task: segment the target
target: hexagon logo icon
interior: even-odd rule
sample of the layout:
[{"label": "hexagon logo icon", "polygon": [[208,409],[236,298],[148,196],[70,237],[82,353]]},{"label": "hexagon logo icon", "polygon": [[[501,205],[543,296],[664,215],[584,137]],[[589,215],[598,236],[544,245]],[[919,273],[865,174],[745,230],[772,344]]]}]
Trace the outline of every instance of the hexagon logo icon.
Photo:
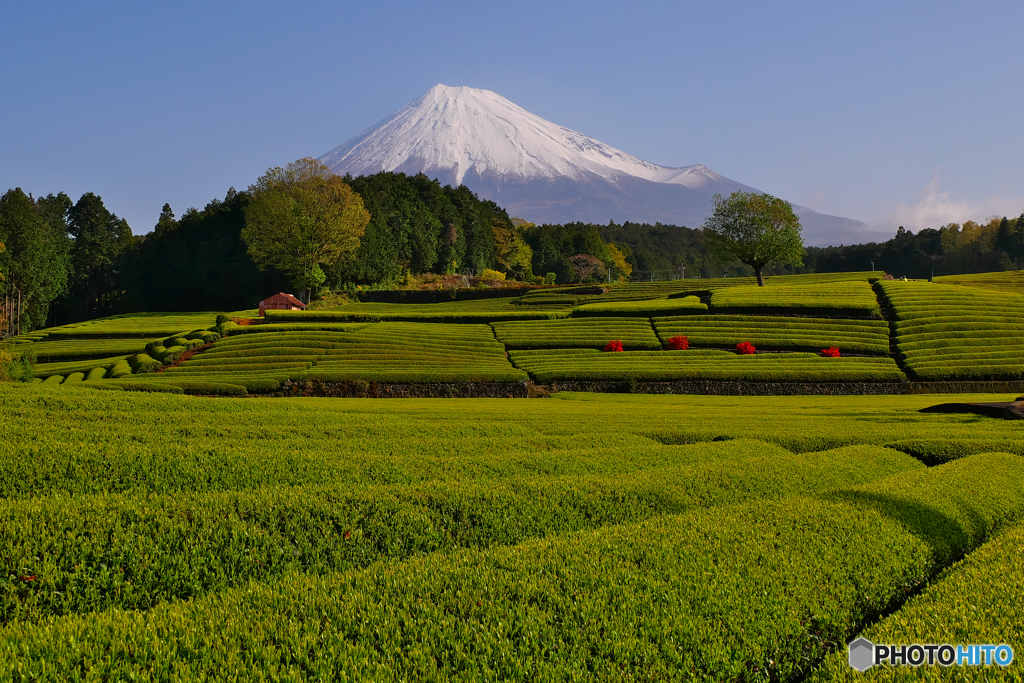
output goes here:
[{"label": "hexagon logo icon", "polygon": [[872,667],[874,663],[874,644],[865,638],[861,637],[849,643],[848,648],[848,661],[850,666],[858,671],[862,672]]}]

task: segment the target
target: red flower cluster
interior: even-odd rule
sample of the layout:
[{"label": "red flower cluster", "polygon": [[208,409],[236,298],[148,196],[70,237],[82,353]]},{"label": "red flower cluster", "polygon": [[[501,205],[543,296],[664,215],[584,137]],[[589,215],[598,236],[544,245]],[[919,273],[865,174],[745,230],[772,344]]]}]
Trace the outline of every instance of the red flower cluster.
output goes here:
[{"label": "red flower cluster", "polygon": [[833,346],[829,346],[821,351],[821,355],[824,357],[841,357],[840,348]]},{"label": "red flower cluster", "polygon": [[604,351],[609,352],[623,352],[624,350],[621,341],[617,340],[612,340],[604,347]]},{"label": "red flower cluster", "polygon": [[756,349],[750,342],[745,341],[736,345],[736,350],[738,354],[745,355],[751,355],[755,353]]},{"label": "red flower cluster", "polygon": [[677,336],[667,339],[669,348],[673,350],[688,350],[689,346],[688,339],[686,336]]}]

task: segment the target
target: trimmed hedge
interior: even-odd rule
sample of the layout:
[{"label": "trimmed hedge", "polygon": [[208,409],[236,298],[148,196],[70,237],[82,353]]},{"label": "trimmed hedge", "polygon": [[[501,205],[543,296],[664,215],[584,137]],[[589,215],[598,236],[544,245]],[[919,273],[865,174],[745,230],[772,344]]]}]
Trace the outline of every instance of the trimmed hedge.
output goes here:
[{"label": "trimmed hedge", "polygon": [[816,318],[797,318],[774,316],[717,316],[697,316],[654,318],[652,322],[661,340],[666,343],[669,338],[682,335],[687,337],[691,346],[710,346],[731,348],[741,341],[749,341],[759,348],[772,349],[797,349],[818,350],[831,345],[839,346],[843,352],[889,355],[889,332],[887,324],[880,320],[840,320]]},{"label": "trimmed hedge", "polygon": [[112,365],[108,370],[105,376],[108,378],[118,378],[131,375],[132,373],[132,369],[130,364],[127,359],[123,359]]},{"label": "trimmed hedge", "polygon": [[697,314],[707,311],[708,307],[695,296],[681,298],[650,300],[606,302],[591,303],[575,307],[572,311],[572,317],[599,316],[648,316],[682,314],[690,312]]},{"label": "trimmed hedge", "polygon": [[144,353],[140,353],[128,358],[128,362],[132,369],[133,374],[143,374],[152,372],[162,367],[163,363]]},{"label": "trimmed hedge", "polygon": [[[53,620],[42,630],[32,623],[10,623],[0,631],[0,675],[30,678],[48,670],[70,671],[86,662],[94,678],[153,678],[153,672],[174,671],[178,677],[284,677],[301,665],[303,673],[326,680],[357,679],[372,671],[375,678],[415,680],[454,678],[522,679],[620,678],[624,672],[642,671],[645,677],[671,679],[683,672],[709,682],[746,679],[789,680],[805,675],[813,663],[853,635],[855,625],[875,618],[922,586],[959,555],[1024,513],[1024,489],[1017,456],[991,454],[929,470],[905,472],[840,494],[740,504],[555,536],[514,546],[430,554],[403,562],[377,562],[362,569],[319,576],[293,572],[272,583],[250,583],[195,600],[162,605],[145,612],[111,610]],[[412,522],[428,531],[427,520]],[[212,648],[217,658],[200,656]]]},{"label": "trimmed hedge", "polygon": [[899,318],[895,325],[896,343],[912,378],[925,381],[990,380],[1004,381],[1024,378],[1024,296],[977,288],[921,282],[880,282],[880,288]]},{"label": "trimmed hedge", "polygon": [[826,285],[818,284],[769,284],[763,287],[753,286],[742,286],[711,289],[711,308],[715,310],[741,309],[802,310],[828,311],[833,309],[836,314],[871,315],[878,307],[877,299],[870,285],[865,281],[848,281],[844,282],[830,282]]},{"label": "trimmed hedge", "polygon": [[391,321],[460,324],[477,324],[508,320],[548,320],[568,317],[568,312],[553,312],[510,310],[499,311],[431,312],[422,309],[439,304],[406,304],[391,306],[409,308],[408,312],[395,311],[391,312],[360,312],[354,304],[341,311],[266,311],[266,321],[275,323],[318,322],[366,322]]},{"label": "trimmed hedge", "polygon": [[101,366],[105,368],[126,360],[128,356],[120,356],[108,358],[84,360],[54,363],[38,363],[33,366],[33,372],[34,376],[44,378],[53,375],[59,375],[64,376],[73,372],[87,372],[96,367]]},{"label": "trimmed hedge", "polygon": [[[1019,571],[1024,564],[1024,524],[1018,523],[968,555],[920,594],[915,596],[895,612],[858,634],[876,643],[899,644],[924,643],[974,644],[978,643],[1011,644],[1018,658],[1024,646],[1024,623],[1019,610],[1024,601],[1024,583],[1020,582]],[[894,672],[888,665],[859,674],[849,666],[846,651],[829,655],[808,680],[818,682],[880,680],[892,677]],[[986,668],[976,670],[978,680],[1013,680],[1020,675],[1021,665],[1016,662],[1010,669]],[[934,680],[936,667],[901,667],[900,680]],[[970,670],[946,670],[945,678],[970,677]]]},{"label": "trimmed hedge", "polygon": [[680,351],[604,353],[580,350],[553,350],[549,351],[510,351],[510,357],[515,365],[527,371],[536,382],[591,380],[679,381],[694,380],[796,382],[903,382],[906,378],[892,359],[868,357],[823,358],[817,354],[803,353],[768,353],[743,356],[724,351],[692,350]]},{"label": "trimmed hedge", "polygon": [[610,340],[620,340],[626,349],[659,349],[662,345],[647,318],[611,317],[607,318],[589,317],[556,321],[500,322],[491,324],[498,341],[513,349],[532,348],[584,348],[603,349]]},{"label": "trimmed hedge", "polygon": [[[434,482],[388,486],[326,481],[315,486],[207,493],[179,492],[161,495],[148,493],[0,501],[0,534],[8,541],[0,551],[5,564],[46,578],[43,588],[22,598],[14,585],[0,589],[0,621],[111,609],[147,609],[167,600],[187,600],[250,580],[270,578],[291,570],[319,573],[364,567],[375,561],[404,559],[420,553],[518,543],[533,538],[590,529],[695,509],[841,489],[924,467],[910,456],[886,448],[858,446],[800,455],[763,443],[744,441],[691,447],[698,458],[680,458],[628,472],[577,477],[516,476],[500,481]],[[103,581],[95,581],[104,564],[125,570]]]},{"label": "trimmed hedge", "polygon": [[85,381],[91,381],[103,379],[108,371],[107,368],[101,367],[96,367],[89,371],[85,377]]}]

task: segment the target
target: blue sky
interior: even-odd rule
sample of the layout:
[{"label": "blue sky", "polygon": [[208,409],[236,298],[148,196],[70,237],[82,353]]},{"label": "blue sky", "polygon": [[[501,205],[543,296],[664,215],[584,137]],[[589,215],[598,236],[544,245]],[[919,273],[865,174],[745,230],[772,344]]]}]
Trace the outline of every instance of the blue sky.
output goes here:
[{"label": "blue sky", "polygon": [[490,89],[543,117],[653,162],[673,167],[701,163],[731,178],[812,208],[889,228],[901,223],[915,229],[996,214],[1018,215],[1024,207],[1024,2],[856,2],[477,2],[345,2],[5,3],[0,36],[0,192],[17,185],[34,194],[95,192],[138,233],[150,232],[165,201],[179,214],[253,182],[268,167],[328,151],[439,83]]}]

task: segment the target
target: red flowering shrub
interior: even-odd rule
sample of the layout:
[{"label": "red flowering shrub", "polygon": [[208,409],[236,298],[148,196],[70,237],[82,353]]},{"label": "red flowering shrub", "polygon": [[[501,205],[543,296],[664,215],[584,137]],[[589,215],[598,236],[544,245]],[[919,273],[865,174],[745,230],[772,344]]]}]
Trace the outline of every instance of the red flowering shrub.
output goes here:
[{"label": "red flowering shrub", "polygon": [[756,349],[750,342],[745,341],[736,345],[736,350],[738,354],[745,355],[750,355],[754,354]]},{"label": "red flowering shrub", "polygon": [[621,341],[617,340],[612,340],[604,347],[604,351],[609,352],[623,352],[624,350]]},{"label": "red flowering shrub", "polygon": [[689,347],[688,338],[685,336],[677,336],[667,339],[668,345],[671,350],[687,350]]},{"label": "red flowering shrub", "polygon": [[841,357],[840,348],[833,346],[829,346],[821,351],[821,355],[824,357]]}]

